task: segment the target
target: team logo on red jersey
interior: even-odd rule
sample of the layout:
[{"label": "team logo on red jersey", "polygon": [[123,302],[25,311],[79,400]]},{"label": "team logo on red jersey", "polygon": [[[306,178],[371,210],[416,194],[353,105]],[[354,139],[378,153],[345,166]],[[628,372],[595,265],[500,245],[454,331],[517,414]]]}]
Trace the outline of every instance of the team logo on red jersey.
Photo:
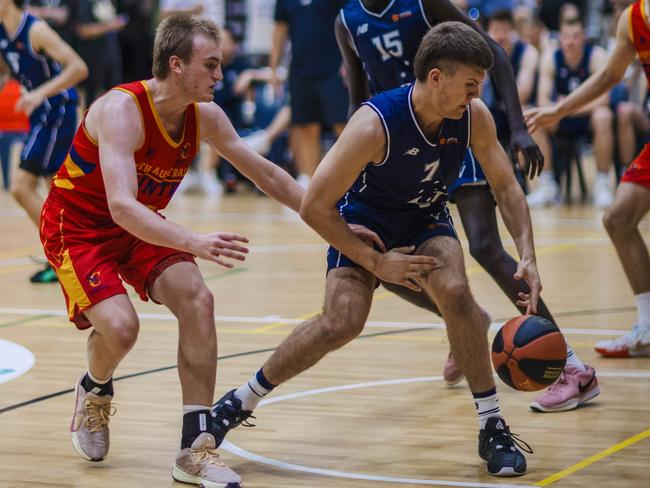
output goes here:
[{"label": "team logo on red jersey", "polygon": [[191,142],[187,142],[182,146],[181,151],[181,157],[182,159],[186,159],[190,150],[191,146]]}]

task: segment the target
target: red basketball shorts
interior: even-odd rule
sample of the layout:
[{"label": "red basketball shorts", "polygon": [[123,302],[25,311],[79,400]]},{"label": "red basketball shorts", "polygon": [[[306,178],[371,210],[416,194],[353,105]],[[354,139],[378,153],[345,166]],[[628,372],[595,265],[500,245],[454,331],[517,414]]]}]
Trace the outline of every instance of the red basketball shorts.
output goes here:
[{"label": "red basketball shorts", "polygon": [[156,279],[167,267],[179,262],[195,262],[193,255],[170,248],[154,245],[140,240],[113,223],[100,225],[86,216],[69,208],[63,208],[49,199],[45,203],[41,215],[40,235],[46,257],[58,276],[66,302],[69,317],[80,330],[91,326],[83,311],[112,296],[126,293],[122,280],[132,286],[143,301],[149,300],[148,291]]},{"label": "red basketball shorts", "polygon": [[650,144],[646,144],[640,153],[628,167],[620,181],[624,182],[637,184],[650,189]]}]

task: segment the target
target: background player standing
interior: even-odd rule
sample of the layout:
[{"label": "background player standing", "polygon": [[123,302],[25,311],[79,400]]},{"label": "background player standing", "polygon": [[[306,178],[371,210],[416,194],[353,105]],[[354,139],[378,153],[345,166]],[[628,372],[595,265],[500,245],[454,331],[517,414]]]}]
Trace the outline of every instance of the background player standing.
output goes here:
[{"label": "background player standing", "polygon": [[[0,50],[2,54],[0,61],[0,89],[11,75],[20,82],[24,91],[16,106],[16,111],[24,111],[29,117],[30,131],[22,151],[20,166],[12,181],[11,192],[16,201],[21,205],[38,228],[43,200],[37,189],[39,177],[44,177],[48,186],[51,177],[59,168],[71,144],[76,128],[77,92],[73,87],[88,76],[87,66],[71,47],[63,41],[55,31],[44,22],[26,12],[22,7],[24,2],[20,0],[0,0]],[[56,275],[49,266],[30,277],[32,282],[47,282],[56,281]]]}]

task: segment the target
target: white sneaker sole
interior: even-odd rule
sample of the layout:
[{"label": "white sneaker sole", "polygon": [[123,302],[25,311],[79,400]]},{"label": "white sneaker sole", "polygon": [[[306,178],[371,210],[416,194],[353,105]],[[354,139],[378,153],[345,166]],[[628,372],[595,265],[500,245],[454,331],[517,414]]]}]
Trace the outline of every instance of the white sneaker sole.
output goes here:
[{"label": "white sneaker sole", "polygon": [[572,410],[582,405],[597,396],[600,392],[598,385],[578,398],[572,398],[561,404],[556,405],[552,407],[545,407],[537,402],[531,402],[530,408],[535,411],[547,413]]},{"label": "white sneaker sole", "polygon": [[198,476],[195,476],[188,473],[174,465],[172,473],[173,479],[179,482],[196,485],[200,486],[204,488],[228,488],[228,486],[239,486],[240,483],[234,482],[212,482],[204,479]]}]

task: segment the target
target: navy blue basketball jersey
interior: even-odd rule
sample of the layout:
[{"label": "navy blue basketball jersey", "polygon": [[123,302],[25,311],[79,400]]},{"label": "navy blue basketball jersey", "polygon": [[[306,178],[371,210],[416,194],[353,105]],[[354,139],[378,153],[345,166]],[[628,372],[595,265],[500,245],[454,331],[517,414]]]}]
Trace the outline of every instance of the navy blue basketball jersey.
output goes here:
[{"label": "navy blue basketball jersey", "polygon": [[579,87],[590,75],[590,65],[591,55],[593,51],[593,46],[587,43],[584,47],[583,55],[579,64],[575,69],[567,66],[563,53],[561,49],[557,49],[554,54],[555,69],[554,88],[554,99],[558,95],[568,95]]},{"label": "navy blue basketball jersey", "polygon": [[437,137],[428,140],[416,119],[412,104],[413,83],[380,94],[363,103],[375,111],[382,121],[386,135],[387,145],[385,157],[380,163],[368,163],[342,201],[342,207],[348,202],[358,202],[368,207],[379,210],[396,211],[438,208],[446,213],[447,187],[458,177],[461,162],[469,145],[471,116],[469,107],[460,119],[443,119]]},{"label": "navy blue basketball jersey", "polygon": [[428,21],[424,12],[421,0],[392,0],[381,13],[375,13],[366,9],[360,0],[351,0],[341,11],[341,18],[353,41],[356,52],[368,76],[371,93],[376,94],[414,81],[413,63],[417,50],[422,39],[431,26]]},{"label": "navy blue basketball jersey", "polygon": [[[0,50],[14,77],[28,90],[33,90],[55,77],[61,72],[61,67],[56,61],[33,51],[29,37],[29,33],[32,26],[39,19],[24,12],[21,22],[15,34],[11,35],[7,32],[4,25],[0,22]],[[77,94],[75,88],[69,88],[47,100],[30,115],[30,124],[41,120],[53,107],[57,107],[63,103],[77,100]]]}]

